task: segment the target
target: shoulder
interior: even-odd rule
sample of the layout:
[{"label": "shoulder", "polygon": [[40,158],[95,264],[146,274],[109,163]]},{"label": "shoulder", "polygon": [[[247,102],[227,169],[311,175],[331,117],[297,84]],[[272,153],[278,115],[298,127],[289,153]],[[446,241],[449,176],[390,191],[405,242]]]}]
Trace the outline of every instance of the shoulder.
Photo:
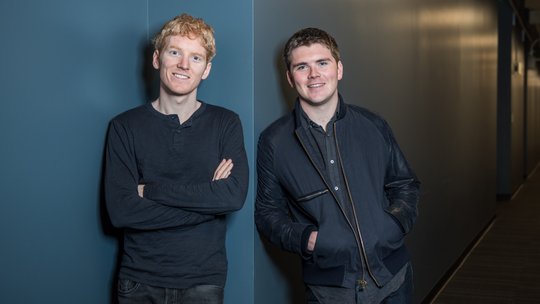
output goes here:
[{"label": "shoulder", "polygon": [[122,124],[125,123],[129,124],[131,121],[138,120],[143,117],[144,117],[149,114],[148,108],[148,104],[143,104],[145,105],[138,106],[134,108],[127,110],[115,116],[111,121],[113,123],[118,123]]},{"label": "shoulder", "polygon": [[383,131],[389,128],[388,124],[384,118],[380,114],[366,108],[360,106],[347,104],[348,112],[355,121],[362,120],[374,125],[376,127],[381,131]]},{"label": "shoulder", "polygon": [[380,121],[384,121],[384,120],[381,115],[375,112],[364,107],[362,107],[357,105],[347,104],[348,111],[349,111],[355,115],[358,115],[367,119],[370,121],[376,122]]},{"label": "shoulder", "polygon": [[223,107],[205,103],[203,112],[196,118],[200,127],[202,127],[201,132],[209,134],[214,134],[224,138],[239,137],[243,137],[243,129],[241,119],[237,113],[229,109]]},{"label": "shoulder", "polygon": [[353,105],[349,105],[350,113],[351,120],[349,120],[352,125],[358,126],[357,130],[362,130],[364,136],[370,136],[371,139],[380,138],[388,145],[392,145],[394,143],[393,134],[392,130],[388,122],[379,114],[375,112],[362,107]]},{"label": "shoulder", "polygon": [[156,119],[152,119],[153,115],[149,108],[151,104],[146,104],[130,109],[119,114],[112,118],[109,124],[108,129],[109,134],[113,133],[119,136],[124,137],[131,137],[141,133],[150,132],[154,130],[155,124]]},{"label": "shoulder", "polygon": [[289,135],[294,133],[294,116],[291,112],[286,114],[273,122],[262,131],[260,137],[259,141],[271,141],[276,140],[281,137]]},{"label": "shoulder", "polygon": [[220,117],[224,119],[231,119],[235,120],[239,118],[238,114],[231,110],[224,107],[206,103],[204,103],[205,107],[204,114],[209,116],[216,117]]}]

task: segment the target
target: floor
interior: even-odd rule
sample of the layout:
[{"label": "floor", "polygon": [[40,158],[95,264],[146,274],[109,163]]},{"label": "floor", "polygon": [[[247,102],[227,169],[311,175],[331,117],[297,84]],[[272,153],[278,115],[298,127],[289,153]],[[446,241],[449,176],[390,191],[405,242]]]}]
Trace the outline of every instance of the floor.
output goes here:
[{"label": "floor", "polygon": [[535,174],[529,178],[518,193],[512,200],[498,203],[496,219],[484,237],[473,250],[462,265],[438,295],[431,303],[438,304],[471,303],[479,304],[488,303],[540,303],[540,169]]}]

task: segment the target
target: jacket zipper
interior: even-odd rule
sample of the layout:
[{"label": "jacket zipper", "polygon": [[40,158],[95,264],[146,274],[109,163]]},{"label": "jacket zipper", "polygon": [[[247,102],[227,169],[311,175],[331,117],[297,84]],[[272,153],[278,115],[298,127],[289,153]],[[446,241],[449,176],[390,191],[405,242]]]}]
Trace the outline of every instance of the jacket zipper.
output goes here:
[{"label": "jacket zipper", "polygon": [[301,197],[297,199],[297,202],[302,202],[310,200],[316,197],[326,193],[330,191],[327,189],[323,189],[325,190],[318,191],[314,193],[312,193],[308,195]]},{"label": "jacket zipper", "polygon": [[[336,123],[334,122],[333,130],[337,153],[341,169],[344,179],[347,190],[348,195],[350,200],[353,213],[356,223],[356,228],[360,244],[359,251],[361,251],[360,253],[364,258],[365,265],[369,274],[377,286],[382,287],[374,275],[368,262],[368,259],[360,228],[358,219],[353,198],[350,189],[347,177],[344,170],[343,163],[339,146],[338,141],[336,127]],[[363,287],[368,283],[362,278],[362,280],[359,285]]]},{"label": "jacket zipper", "polygon": [[[334,192],[330,191],[348,224],[353,232],[359,253],[361,257],[364,257],[366,267],[370,275],[376,284],[380,286],[378,282],[373,275],[371,270],[367,261],[367,257],[361,236],[360,228],[356,225],[358,227],[353,226],[346,214],[343,207],[336,196]],[[303,149],[326,186],[329,190],[331,188],[311,156],[297,131],[295,131],[295,135],[296,135]],[[337,141],[335,121],[334,124],[334,134],[338,155],[345,181],[349,196],[352,203],[352,197],[348,188],[348,183],[343,170],[342,162]],[[366,283],[364,279],[358,282],[360,286],[365,287]],[[353,204],[353,213],[357,222],[356,214]],[[363,273],[365,273],[364,268],[364,263],[361,261]]]}]

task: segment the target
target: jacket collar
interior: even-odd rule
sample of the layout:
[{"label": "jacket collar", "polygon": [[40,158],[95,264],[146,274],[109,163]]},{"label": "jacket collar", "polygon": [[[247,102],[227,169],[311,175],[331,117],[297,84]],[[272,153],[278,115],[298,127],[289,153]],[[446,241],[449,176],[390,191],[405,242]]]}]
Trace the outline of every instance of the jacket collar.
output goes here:
[{"label": "jacket collar", "polygon": [[[295,102],[294,107],[293,114],[295,118],[295,125],[296,129],[302,127],[306,130],[309,126],[306,121],[302,116],[307,114],[305,114],[305,113],[300,105],[299,98],[297,98]],[[338,121],[344,117],[345,117],[347,108],[345,103],[341,94],[338,94],[338,98],[339,98],[338,102],[337,111],[336,121]]]}]

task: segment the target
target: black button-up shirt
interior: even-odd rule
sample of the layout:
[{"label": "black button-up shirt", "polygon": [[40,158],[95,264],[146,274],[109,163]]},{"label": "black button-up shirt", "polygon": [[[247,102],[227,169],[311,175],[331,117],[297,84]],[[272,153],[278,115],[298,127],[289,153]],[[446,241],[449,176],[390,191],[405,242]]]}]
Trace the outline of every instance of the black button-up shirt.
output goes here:
[{"label": "black button-up shirt", "polygon": [[333,191],[338,199],[346,214],[351,223],[355,223],[351,205],[348,195],[346,185],[341,167],[334,130],[334,125],[337,116],[337,112],[328,123],[325,130],[323,127],[314,122],[304,113],[302,115],[305,125],[307,126],[312,140],[316,145],[317,150],[319,151],[323,161],[323,168],[329,180],[328,181],[331,187],[331,191]]}]

